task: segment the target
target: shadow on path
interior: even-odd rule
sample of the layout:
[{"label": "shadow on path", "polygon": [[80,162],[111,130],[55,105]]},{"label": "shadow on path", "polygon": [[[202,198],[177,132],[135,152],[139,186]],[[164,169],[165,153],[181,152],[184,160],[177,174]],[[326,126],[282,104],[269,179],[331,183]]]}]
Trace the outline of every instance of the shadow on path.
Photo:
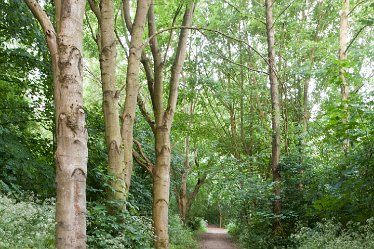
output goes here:
[{"label": "shadow on path", "polygon": [[213,226],[208,226],[208,231],[200,236],[200,240],[199,247],[201,249],[238,249],[238,247],[233,243],[228,235],[226,230],[224,229]]}]

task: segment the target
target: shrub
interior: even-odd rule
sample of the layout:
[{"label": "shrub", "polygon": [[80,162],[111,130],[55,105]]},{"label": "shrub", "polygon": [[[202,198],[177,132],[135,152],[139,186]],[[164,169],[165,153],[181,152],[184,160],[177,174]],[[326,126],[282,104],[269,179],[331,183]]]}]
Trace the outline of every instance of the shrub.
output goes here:
[{"label": "shrub", "polygon": [[170,248],[173,249],[196,249],[198,245],[196,240],[195,240],[193,232],[184,225],[183,224],[178,215],[172,215],[169,219],[169,228],[170,244]]},{"label": "shrub", "polygon": [[205,220],[201,217],[194,217],[188,221],[188,226],[194,231],[203,232],[207,232],[207,221]]},{"label": "shrub", "polygon": [[369,219],[365,225],[361,225],[358,223],[350,223],[345,227],[333,220],[327,221],[323,223],[317,223],[314,228],[304,227],[300,228],[299,232],[291,236],[291,238],[295,243],[297,249],[321,249],[319,248],[328,249],[339,249],[343,248],[356,249],[369,249],[374,248],[374,228],[373,219]]},{"label": "shrub", "polygon": [[98,249],[105,249],[109,248],[114,249],[125,249],[129,248],[134,249],[149,249],[153,248],[154,235],[153,232],[152,222],[150,218],[145,216],[133,215],[128,212],[117,214],[112,214],[108,212],[108,208],[102,204],[94,202],[90,202],[88,210],[88,244],[89,248]]},{"label": "shrub", "polygon": [[18,202],[12,198],[0,194],[0,248],[5,249],[19,249],[32,248],[39,249],[54,248],[54,206],[50,201],[46,201],[43,203],[31,196],[25,201]]}]

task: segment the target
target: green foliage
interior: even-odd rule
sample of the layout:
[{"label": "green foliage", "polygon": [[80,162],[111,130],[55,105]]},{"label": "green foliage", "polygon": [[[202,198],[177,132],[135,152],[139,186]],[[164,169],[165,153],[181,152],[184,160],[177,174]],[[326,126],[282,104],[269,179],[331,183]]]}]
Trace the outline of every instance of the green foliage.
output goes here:
[{"label": "green foliage", "polygon": [[42,203],[31,195],[27,196],[24,196],[25,201],[17,201],[14,199],[1,194],[0,197],[0,248],[7,249],[17,249],[32,248],[39,249],[54,248],[54,242],[55,238],[54,231],[54,204],[46,200]]},{"label": "green foliage", "polygon": [[190,229],[183,225],[183,224],[178,215],[172,215],[169,219],[169,228],[170,244],[170,248],[173,249],[197,249],[197,243],[193,233]]},{"label": "green foliage", "polygon": [[200,217],[193,217],[189,219],[187,223],[189,228],[190,228],[194,231],[201,232],[207,232],[208,226],[207,228],[208,223],[207,222],[204,218]]},{"label": "green foliage", "polygon": [[369,249],[374,248],[374,232],[373,219],[368,219],[366,226],[359,223],[349,223],[345,228],[335,220],[329,220],[322,223],[317,223],[315,227],[311,228],[307,227],[303,227],[296,233],[291,236],[292,241],[295,243],[295,248],[302,249],[316,249],[320,248],[327,249],[338,249],[342,248],[359,249]]},{"label": "green foliage", "polygon": [[117,206],[112,204],[107,205],[103,205],[103,203],[95,202],[90,202],[88,210],[88,244],[90,248],[101,249],[109,248],[118,249],[125,249],[129,248],[136,249],[151,249],[153,244],[154,237],[152,223],[149,217],[133,215],[129,212],[120,213],[118,212],[111,212],[109,211]]}]

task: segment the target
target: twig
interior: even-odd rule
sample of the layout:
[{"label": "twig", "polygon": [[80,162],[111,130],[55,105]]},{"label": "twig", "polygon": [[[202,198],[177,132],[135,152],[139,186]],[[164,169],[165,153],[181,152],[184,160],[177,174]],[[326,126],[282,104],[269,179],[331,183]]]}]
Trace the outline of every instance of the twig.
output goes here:
[{"label": "twig", "polygon": [[273,28],[275,24],[282,14],[296,1],[294,0],[293,1],[289,3],[287,7],[277,16],[272,25]]},{"label": "twig", "polygon": [[243,43],[257,54],[264,60],[267,65],[269,64],[266,58],[258,51],[249,44],[247,42],[235,37],[229,35],[222,32],[221,31],[207,28],[195,27],[181,26],[177,26],[175,27],[171,27],[163,29],[157,32],[150,36],[142,46],[144,47],[148,45],[151,40],[156,36],[162,34],[162,33],[177,29],[187,29],[196,30],[200,32],[203,31],[213,32],[221,35],[222,36],[240,43]]},{"label": "twig", "polygon": [[365,29],[363,28],[365,28],[369,25],[364,25],[356,34],[351,41],[347,47],[344,53],[347,53],[348,50],[353,43],[361,32]]},{"label": "twig", "polygon": [[363,3],[367,2],[367,0],[363,0],[363,1],[357,3],[351,10],[348,14],[347,16],[351,15],[354,10],[360,5]]}]

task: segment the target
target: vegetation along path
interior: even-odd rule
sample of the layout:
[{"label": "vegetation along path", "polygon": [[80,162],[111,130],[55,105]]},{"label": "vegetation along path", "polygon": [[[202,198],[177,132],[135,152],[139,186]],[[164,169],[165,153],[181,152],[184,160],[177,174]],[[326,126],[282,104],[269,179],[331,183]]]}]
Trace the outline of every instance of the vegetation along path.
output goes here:
[{"label": "vegetation along path", "polygon": [[200,237],[200,249],[238,249],[238,248],[231,240],[228,235],[226,230],[224,229],[212,226],[209,226],[207,232]]}]

